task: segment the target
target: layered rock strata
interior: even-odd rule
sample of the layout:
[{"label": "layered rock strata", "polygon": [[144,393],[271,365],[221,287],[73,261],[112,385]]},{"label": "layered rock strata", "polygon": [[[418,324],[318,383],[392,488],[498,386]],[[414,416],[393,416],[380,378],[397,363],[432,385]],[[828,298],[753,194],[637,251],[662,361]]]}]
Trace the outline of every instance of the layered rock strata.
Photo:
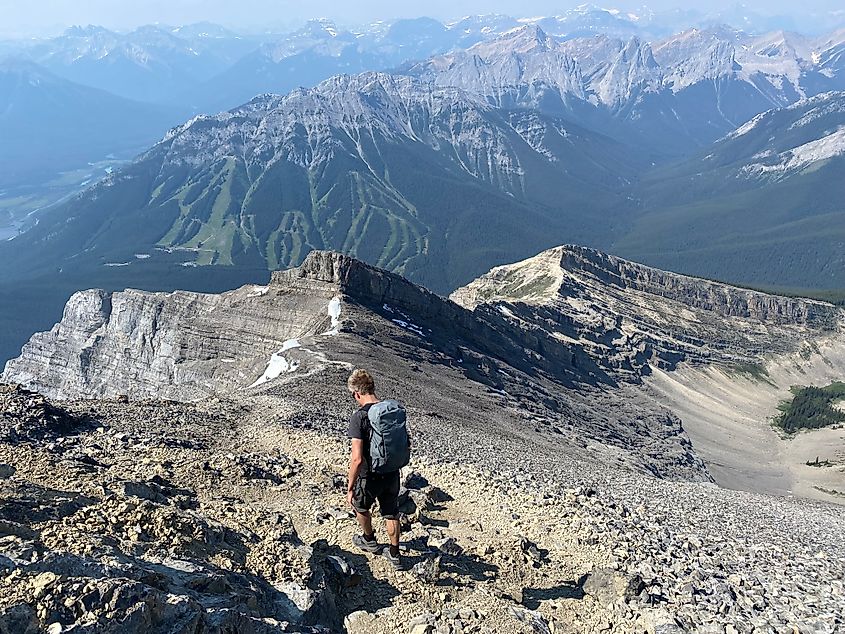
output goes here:
[{"label": "layered rock strata", "polygon": [[454,301],[486,316],[497,313],[503,328],[532,332],[552,345],[563,345],[582,349],[602,367],[634,375],[649,373],[651,364],[672,370],[681,361],[738,365],[760,363],[769,355],[797,351],[805,342],[839,334],[844,312],[830,304],[812,300],[777,296],[650,268],[584,247],[562,246],[515,264],[498,267],[450,295]]}]

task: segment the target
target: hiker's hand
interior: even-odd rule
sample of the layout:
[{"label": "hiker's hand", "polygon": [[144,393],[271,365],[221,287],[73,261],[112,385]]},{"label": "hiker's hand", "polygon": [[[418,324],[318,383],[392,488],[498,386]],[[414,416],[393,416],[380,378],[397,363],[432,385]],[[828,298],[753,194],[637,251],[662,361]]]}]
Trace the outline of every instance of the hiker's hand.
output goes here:
[{"label": "hiker's hand", "polygon": [[353,503],[354,490],[348,490],[347,493],[347,500],[348,504],[354,508]]}]

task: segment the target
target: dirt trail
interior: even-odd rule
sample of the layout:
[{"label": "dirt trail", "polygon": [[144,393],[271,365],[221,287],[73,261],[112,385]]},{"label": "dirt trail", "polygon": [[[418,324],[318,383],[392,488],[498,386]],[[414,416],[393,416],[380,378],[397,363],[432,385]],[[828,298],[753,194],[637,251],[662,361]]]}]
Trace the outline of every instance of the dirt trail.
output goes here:
[{"label": "dirt trail", "polygon": [[[463,626],[474,622],[477,626],[463,631],[535,632],[534,626],[516,619],[513,608],[540,611],[558,632],[581,632],[593,630],[611,622],[603,609],[579,588],[579,579],[594,568],[613,565],[614,557],[605,547],[580,543],[579,531],[572,526],[573,511],[560,501],[528,494],[515,479],[496,482],[472,466],[433,462],[417,455],[409,467],[433,488],[435,500],[420,512],[420,521],[402,535],[401,549],[406,570],[396,572],[383,557],[360,552],[350,541],[359,529],[345,501],[345,476],[349,451],[346,439],[302,432],[268,424],[269,415],[256,408],[254,419],[243,426],[238,440],[256,451],[279,450],[303,463],[302,480],[325,478],[330,475],[338,481],[334,491],[322,497],[269,494],[265,500],[269,507],[291,517],[300,537],[309,545],[325,540],[330,551],[347,559],[364,578],[360,584],[346,590],[343,600],[350,632],[390,633],[404,631],[415,618],[430,614],[463,613]],[[432,553],[431,544],[444,544],[456,554],[442,556],[440,580],[431,585],[412,571]],[[377,512],[374,518],[377,538],[384,544],[387,536]],[[378,618],[353,613],[378,607]]]}]

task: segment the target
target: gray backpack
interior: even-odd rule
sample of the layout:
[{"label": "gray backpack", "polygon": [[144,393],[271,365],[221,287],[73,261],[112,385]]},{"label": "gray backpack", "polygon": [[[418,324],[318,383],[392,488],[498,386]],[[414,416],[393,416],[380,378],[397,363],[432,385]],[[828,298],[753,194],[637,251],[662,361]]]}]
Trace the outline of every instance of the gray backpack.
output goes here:
[{"label": "gray backpack", "polygon": [[391,473],[397,471],[408,464],[410,460],[410,445],[406,422],[406,411],[396,400],[386,400],[373,404],[368,411],[368,417],[370,424],[370,470],[375,473]]}]

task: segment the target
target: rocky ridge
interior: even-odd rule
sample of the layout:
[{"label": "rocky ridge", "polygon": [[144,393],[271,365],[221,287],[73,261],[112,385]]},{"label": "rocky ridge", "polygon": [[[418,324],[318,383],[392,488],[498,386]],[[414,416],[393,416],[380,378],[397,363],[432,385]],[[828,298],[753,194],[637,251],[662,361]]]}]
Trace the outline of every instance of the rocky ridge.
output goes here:
[{"label": "rocky ridge", "polygon": [[9,361],[2,377],[56,396],[114,396],[122,394],[188,398],[250,386],[276,350],[284,349],[296,364],[306,361],[307,342],[322,345],[338,342],[330,337],[341,327],[340,311],[365,311],[370,318],[385,320],[433,346],[453,360],[480,354],[532,375],[538,369],[556,382],[589,384],[636,380],[651,362],[668,369],[683,361],[731,364],[760,362],[765,355],[794,351],[805,338],[835,336],[840,330],[841,311],[830,304],[809,300],[785,298],[660,271],[581,247],[568,246],[550,250],[518,264],[498,267],[445,300],[395,274],[336,253],[312,252],[300,267],[274,273],[268,286],[248,286],[222,294],[82,291],[69,300],[62,320],[50,332],[35,334],[18,359]]},{"label": "rocky ridge", "polygon": [[416,385],[419,370],[454,399],[453,408],[466,408],[467,427],[491,425],[506,432],[516,424],[524,433],[581,451],[588,437],[601,461],[628,463],[634,468],[668,477],[709,480],[709,474],[690,446],[678,420],[665,409],[634,392],[638,374],[621,372],[590,357],[585,347],[563,341],[552,342],[530,331],[511,327],[497,319],[498,311],[470,311],[388,272],[336,253],[313,252],[300,267],[275,273],[268,287],[249,286],[219,295],[128,291],[110,294],[92,290],[76,294],[67,305],[64,319],[48,332],[34,336],[18,359],[9,362],[2,377],[59,398],[111,397],[197,399],[223,393],[248,395],[278,385],[312,391],[323,371],[346,372],[364,355],[377,373],[407,376],[408,385]]},{"label": "rocky ridge", "polygon": [[[267,287],[250,286],[220,295],[87,291],[69,303],[63,323],[35,338],[20,359],[8,365],[3,380],[26,379],[65,400],[58,406],[18,385],[0,391],[0,566],[0,628],[188,632],[250,631],[447,632],[836,632],[843,625],[842,506],[718,489],[679,421],[639,384],[649,369],[761,359],[761,349],[791,350],[796,342],[839,338],[838,310],[825,303],[781,298],[650,269],[591,250],[567,245],[488,274],[446,300],[390,273],[337,253],[315,252],[299,267],[275,273]],[[379,390],[408,404],[416,455],[403,492],[405,570],[394,573],[382,559],[355,552],[350,543],[356,527],[344,505],[345,425],[352,406],[342,387],[350,368],[364,363],[379,377]],[[156,400],[159,392],[194,403]]]},{"label": "rocky ridge", "polygon": [[[725,27],[688,30],[661,40],[649,41],[636,36],[621,38],[602,34],[558,40],[533,23],[468,48],[407,65],[403,71],[442,86],[459,86],[504,108],[522,107],[560,115],[619,138],[631,139],[659,151],[677,152],[681,147],[671,137],[682,138],[687,147],[711,143],[760,112],[789,105],[805,97],[843,88],[843,73],[839,53],[841,42],[837,36],[812,39],[781,32],[755,36]],[[624,122],[635,123],[639,131],[624,128]]]},{"label": "rocky ridge", "polygon": [[564,246],[544,252],[523,262],[501,266],[452,294],[453,301],[486,315],[495,313],[512,328],[537,332],[549,339],[579,346],[600,363],[625,370],[648,373],[648,363],[670,370],[682,362],[731,365],[761,363],[769,356],[797,350],[805,339],[836,336],[841,330],[842,310],[824,302],[780,297],[653,269],[584,247]]}]

